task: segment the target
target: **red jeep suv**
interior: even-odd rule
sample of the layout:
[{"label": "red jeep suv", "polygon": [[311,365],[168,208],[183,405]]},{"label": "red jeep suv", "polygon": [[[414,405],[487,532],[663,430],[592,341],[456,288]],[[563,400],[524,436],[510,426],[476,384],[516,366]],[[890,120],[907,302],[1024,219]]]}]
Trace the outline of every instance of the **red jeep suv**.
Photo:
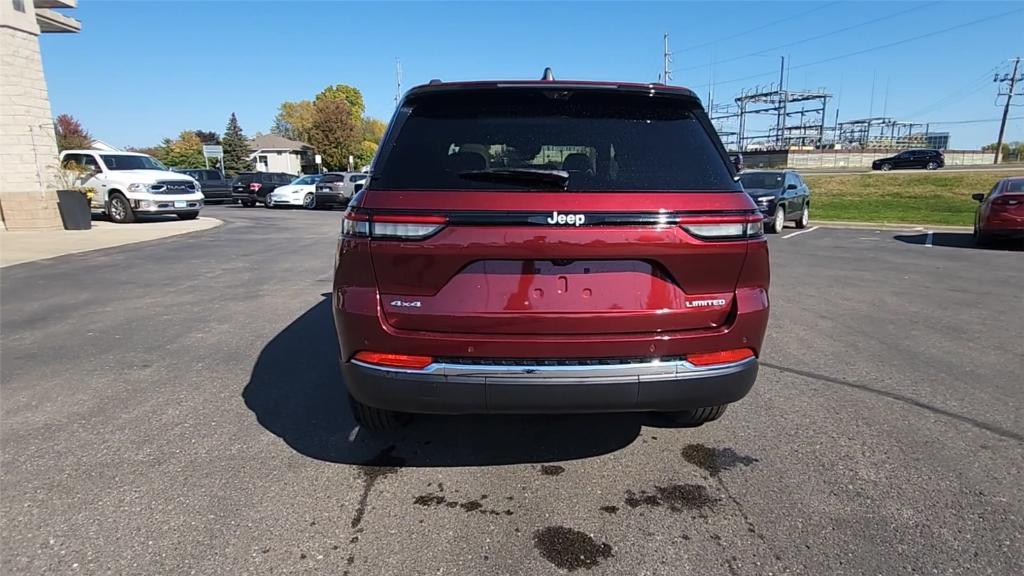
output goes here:
[{"label": "red jeep suv", "polygon": [[394,115],[363,190],[354,197],[343,219],[337,254],[332,300],[343,377],[357,423],[372,430],[401,425],[406,414],[533,413],[667,411],[686,426],[718,419],[727,404],[743,399],[754,383],[768,316],[769,257],[760,212],[737,180],[728,156],[693,91],[671,85],[544,81],[432,83],[409,90]]}]

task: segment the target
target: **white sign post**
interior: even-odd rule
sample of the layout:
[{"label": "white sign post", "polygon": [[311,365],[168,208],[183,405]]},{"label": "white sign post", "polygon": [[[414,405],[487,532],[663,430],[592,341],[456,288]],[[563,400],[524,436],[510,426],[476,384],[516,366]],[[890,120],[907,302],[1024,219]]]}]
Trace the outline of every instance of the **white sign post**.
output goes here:
[{"label": "white sign post", "polygon": [[206,168],[209,168],[209,161],[210,157],[219,159],[219,169],[223,177],[224,173],[223,148],[221,145],[203,145],[203,152]]},{"label": "white sign post", "polygon": [[320,154],[316,154],[315,157],[315,162],[318,168],[318,173],[322,173],[323,172],[322,167],[322,157]]}]

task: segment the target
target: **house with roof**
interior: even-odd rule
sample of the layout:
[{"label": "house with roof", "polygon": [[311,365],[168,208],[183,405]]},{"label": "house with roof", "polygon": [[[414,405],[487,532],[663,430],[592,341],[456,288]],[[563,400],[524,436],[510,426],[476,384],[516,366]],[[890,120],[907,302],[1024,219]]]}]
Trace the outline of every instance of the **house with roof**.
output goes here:
[{"label": "house with roof", "polygon": [[283,172],[291,174],[318,173],[318,168],[315,161],[314,147],[303,142],[292,140],[276,134],[254,136],[249,142],[249,146],[251,153],[249,157],[253,164],[255,170],[265,172]]}]

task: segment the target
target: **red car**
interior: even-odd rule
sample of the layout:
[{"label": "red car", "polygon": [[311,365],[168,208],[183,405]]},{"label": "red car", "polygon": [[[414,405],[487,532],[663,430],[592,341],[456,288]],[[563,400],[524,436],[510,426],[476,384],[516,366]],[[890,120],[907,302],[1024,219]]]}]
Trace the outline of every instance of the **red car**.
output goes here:
[{"label": "red car", "polygon": [[988,194],[979,193],[973,194],[972,198],[981,204],[977,207],[974,228],[974,237],[977,243],[984,245],[989,243],[996,238],[1024,238],[1024,177],[1010,177],[999,180]]},{"label": "red car", "polygon": [[543,413],[653,411],[673,413],[682,425],[697,425],[719,418],[727,404],[743,399],[754,383],[768,316],[769,260],[761,213],[737,180],[729,158],[693,91],[664,85],[547,81],[432,83],[410,89],[394,115],[363,191],[355,195],[344,217],[337,253],[332,299],[343,377],[357,423],[374,430],[401,425],[407,413]]}]

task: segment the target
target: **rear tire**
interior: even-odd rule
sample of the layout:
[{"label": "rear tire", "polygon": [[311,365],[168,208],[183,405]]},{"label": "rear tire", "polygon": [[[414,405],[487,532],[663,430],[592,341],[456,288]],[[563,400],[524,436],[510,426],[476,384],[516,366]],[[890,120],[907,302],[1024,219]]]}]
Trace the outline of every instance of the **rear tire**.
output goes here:
[{"label": "rear tire", "polygon": [[727,405],[713,406],[671,413],[667,414],[672,418],[673,423],[680,426],[689,426],[696,427],[718,419],[725,412]]},{"label": "rear tire", "polygon": [[242,207],[247,208],[251,208],[255,206],[257,202],[250,200],[241,200],[241,203]]},{"label": "rear tire", "polygon": [[393,430],[401,427],[408,422],[409,418],[408,414],[374,407],[363,404],[350,395],[348,398],[352,414],[357,424],[363,428],[372,431],[382,431]]},{"label": "rear tire", "polygon": [[192,220],[196,219],[199,215],[199,211],[195,211],[191,212],[180,213],[176,216],[181,220]]},{"label": "rear tire", "polygon": [[785,208],[781,205],[776,208],[770,231],[775,234],[779,234],[783,231],[785,224]]},{"label": "rear tire", "polygon": [[805,203],[800,217],[796,222],[796,227],[799,229],[804,229],[808,226],[809,220],[809,204]]}]

